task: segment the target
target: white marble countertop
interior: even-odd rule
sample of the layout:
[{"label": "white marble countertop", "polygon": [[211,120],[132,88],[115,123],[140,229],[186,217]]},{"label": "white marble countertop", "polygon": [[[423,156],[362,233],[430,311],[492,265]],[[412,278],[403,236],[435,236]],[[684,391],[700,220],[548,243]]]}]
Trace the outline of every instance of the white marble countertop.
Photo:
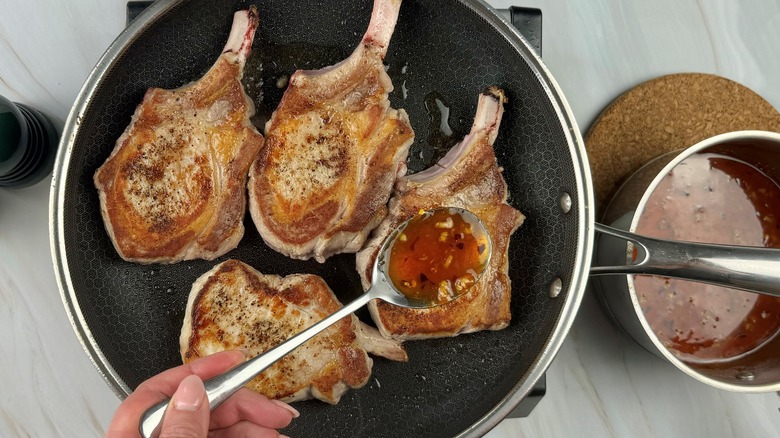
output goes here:
[{"label": "white marble countertop", "polygon": [[[542,8],[544,60],[559,83],[583,132],[610,101],[633,85],[663,74],[682,72],[706,72],[722,75],[749,87],[780,108],[780,3],[775,0],[740,2],[729,0],[586,0],[490,0],[498,8],[518,5]],[[693,380],[624,338],[605,318],[592,296],[587,294],[571,333],[549,370],[547,394],[528,418],[505,420],[487,435],[492,438],[524,436],[673,437],[780,437],[780,400],[776,394],[748,395],[717,391]],[[71,328],[59,296],[50,259],[48,231],[49,179],[27,189],[0,191],[0,373],[6,382],[0,394],[0,437],[101,436],[119,402],[91,364]],[[0,94],[39,109],[56,119],[64,120],[87,74],[108,45],[124,27],[126,0],[83,0],[68,2],[49,0],[0,0]]]}]

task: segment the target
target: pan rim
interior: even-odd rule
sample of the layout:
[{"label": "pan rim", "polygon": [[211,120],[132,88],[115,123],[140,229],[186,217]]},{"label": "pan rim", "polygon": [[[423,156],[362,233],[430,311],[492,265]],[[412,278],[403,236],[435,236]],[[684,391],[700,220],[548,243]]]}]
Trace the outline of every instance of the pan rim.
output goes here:
[{"label": "pan rim", "polygon": [[568,286],[564,303],[553,331],[544,349],[533,363],[523,379],[491,410],[469,428],[457,436],[458,438],[482,436],[492,429],[510,413],[531,391],[544,372],[548,369],[571,328],[586,289],[594,245],[594,233],[595,213],[593,208],[594,196],[590,168],[583,140],[572,111],[559,86],[539,55],[521,33],[511,23],[484,0],[460,0],[463,4],[482,17],[506,40],[529,65],[551,100],[562,126],[566,128],[565,136],[574,165],[577,194],[577,219],[578,237],[572,281]]},{"label": "pan rim", "polygon": [[144,30],[163,17],[165,13],[183,0],[158,0],[153,3],[125,28],[106,50],[91,71],[78,94],[64,125],[52,175],[49,205],[49,228],[51,253],[55,271],[55,277],[68,318],[84,350],[91,361],[113,392],[123,401],[132,391],[109,362],[96,341],[85,319],[76,296],[66,255],[65,242],[64,207],[67,184],[65,180],[70,166],[70,160],[75,140],[79,132],[81,122],[99,87],[106,72],[113,68],[132,42],[138,38]]},{"label": "pan rim", "polygon": [[[505,418],[529,392],[549,367],[571,328],[586,288],[594,243],[594,198],[591,175],[583,140],[570,107],[557,83],[539,56],[515,27],[484,0],[459,0],[459,2],[483,19],[505,39],[530,67],[552,103],[564,132],[573,164],[577,195],[576,204],[578,238],[571,282],[565,290],[565,301],[548,341],[526,373],[526,378],[520,380],[499,403],[468,428],[461,432],[458,437],[483,436]],[[105,74],[112,69],[132,43],[146,30],[185,0],[158,0],[145,10],[121,32],[106,50],[88,76],[78,95],[65,123],[54,167],[50,193],[49,216],[50,247],[59,291],[71,325],[89,359],[115,394],[121,399],[126,398],[132,391],[108,361],[87,324],[76,296],[66,255],[65,240],[64,208],[67,185],[66,177],[75,140],[80,130],[80,123],[99,88]]]}]

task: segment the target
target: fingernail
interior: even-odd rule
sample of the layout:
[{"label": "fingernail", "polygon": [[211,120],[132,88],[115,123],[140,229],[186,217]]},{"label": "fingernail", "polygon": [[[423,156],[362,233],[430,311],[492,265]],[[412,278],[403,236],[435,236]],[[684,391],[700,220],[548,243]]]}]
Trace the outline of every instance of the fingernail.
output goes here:
[{"label": "fingernail", "polygon": [[300,416],[300,412],[288,404],[278,400],[269,400],[273,403],[287,410],[293,414],[293,418],[297,418]]},{"label": "fingernail", "polygon": [[200,406],[204,397],[205,389],[203,383],[199,377],[195,375],[191,375],[183,379],[173,396],[173,405],[175,409],[182,411],[196,411]]},{"label": "fingernail", "polygon": [[280,434],[279,437],[280,438],[290,438],[289,436]]},{"label": "fingernail", "polygon": [[246,360],[248,358],[250,357],[250,353],[249,349],[244,348],[240,348],[236,350],[240,351],[244,356]]}]

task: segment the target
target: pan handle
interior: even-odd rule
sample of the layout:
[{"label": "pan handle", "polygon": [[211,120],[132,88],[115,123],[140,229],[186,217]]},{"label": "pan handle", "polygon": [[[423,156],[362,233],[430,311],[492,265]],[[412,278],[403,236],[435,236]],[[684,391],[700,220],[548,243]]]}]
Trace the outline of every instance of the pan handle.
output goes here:
[{"label": "pan handle", "polygon": [[643,236],[597,223],[594,231],[629,242],[628,250],[631,255],[632,263],[620,266],[595,266],[591,268],[590,275],[634,274],[646,274],[685,279],[739,289],[771,296],[780,297],[780,249],[772,248],[722,245],[677,241],[670,241]]},{"label": "pan handle", "polygon": [[537,8],[522,7],[516,6],[512,6],[506,9],[497,9],[497,12],[506,19],[510,21],[512,25],[516,28],[527,41],[538,55],[542,57],[542,11]]},{"label": "pan handle", "polygon": [[132,0],[127,2],[126,11],[126,26],[130,24],[134,19],[154,2],[154,0]]}]

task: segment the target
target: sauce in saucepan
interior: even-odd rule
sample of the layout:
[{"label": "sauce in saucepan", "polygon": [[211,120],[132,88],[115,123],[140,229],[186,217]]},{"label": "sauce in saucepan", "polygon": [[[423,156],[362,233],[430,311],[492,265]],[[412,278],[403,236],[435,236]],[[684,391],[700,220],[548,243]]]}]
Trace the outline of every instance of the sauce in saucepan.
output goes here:
[{"label": "sauce in saucepan", "polygon": [[[752,246],[780,247],[780,188],[776,182],[751,165],[727,156],[711,154],[696,154],[686,159],[664,178],[652,194],[639,220],[636,233],[667,239]],[[732,359],[751,351],[775,335],[780,327],[780,299],[712,285],[676,279],[643,275],[634,277],[635,289],[646,319],[660,340],[681,359],[690,362],[706,362]]]}]

